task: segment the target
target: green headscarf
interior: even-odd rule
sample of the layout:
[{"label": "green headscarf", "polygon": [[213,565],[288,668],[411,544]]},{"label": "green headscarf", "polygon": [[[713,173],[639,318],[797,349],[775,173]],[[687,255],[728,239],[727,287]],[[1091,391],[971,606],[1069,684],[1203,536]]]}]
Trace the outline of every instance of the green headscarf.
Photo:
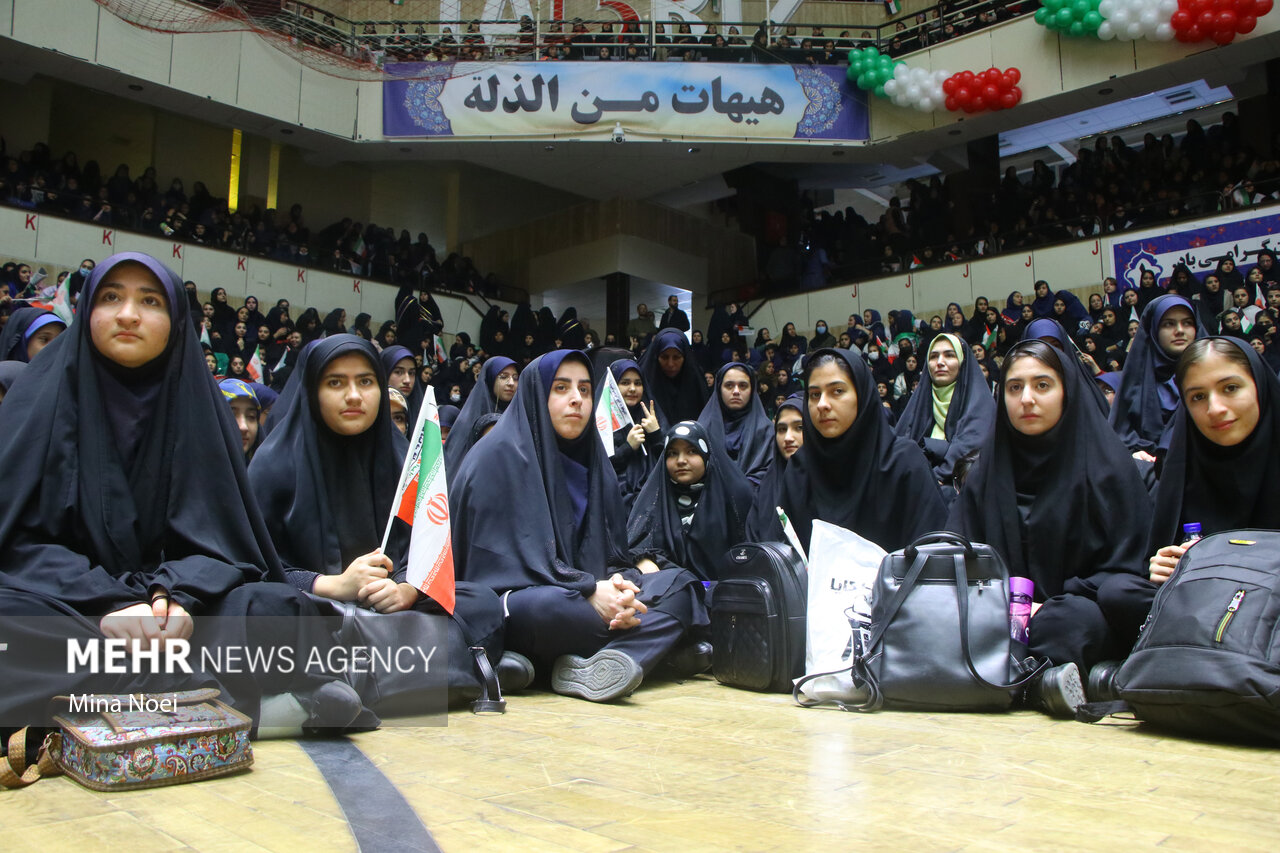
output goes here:
[{"label": "green headscarf", "polygon": [[[940,387],[933,383],[931,374],[930,384],[931,390],[934,425],[930,438],[946,440],[945,426],[951,400],[956,387],[959,374],[957,370],[956,379],[946,386]],[[926,368],[933,349],[937,342],[944,339],[950,342],[958,357],[958,366],[962,365],[966,356],[966,348],[963,342],[955,335],[948,333],[943,333],[938,335],[930,345],[926,360]]]}]

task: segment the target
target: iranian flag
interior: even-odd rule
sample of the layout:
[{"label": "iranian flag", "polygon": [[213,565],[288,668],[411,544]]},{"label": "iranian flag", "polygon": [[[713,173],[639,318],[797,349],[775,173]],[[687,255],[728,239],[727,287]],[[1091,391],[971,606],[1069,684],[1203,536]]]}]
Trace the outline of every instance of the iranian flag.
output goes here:
[{"label": "iranian flag", "polygon": [[608,455],[612,457],[616,452],[614,441],[614,434],[617,429],[634,424],[612,371],[605,369],[605,383],[600,402],[595,413],[596,426]]},{"label": "iranian flag", "polygon": [[253,354],[246,365],[246,371],[254,382],[261,382],[264,368],[260,355],[260,348],[256,347]]},{"label": "iranian flag", "polygon": [[399,518],[412,527],[407,566],[407,582],[437,602],[451,615],[455,607],[455,580],[442,438],[434,393],[427,393],[424,398],[417,422],[410,436],[410,449],[401,472],[396,500],[383,542],[384,551],[395,519]]}]

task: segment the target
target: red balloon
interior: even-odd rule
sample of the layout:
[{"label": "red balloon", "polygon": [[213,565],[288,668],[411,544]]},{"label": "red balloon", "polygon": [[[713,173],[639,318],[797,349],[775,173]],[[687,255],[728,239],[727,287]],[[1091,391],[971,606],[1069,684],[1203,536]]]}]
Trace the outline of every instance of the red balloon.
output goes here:
[{"label": "red balloon", "polygon": [[1234,38],[1235,34],[1234,30],[1218,30],[1213,32],[1212,39],[1217,45],[1225,45],[1230,43]]},{"label": "red balloon", "polygon": [[1239,15],[1236,30],[1239,34],[1246,34],[1251,32],[1255,29],[1257,22],[1257,18],[1252,15]]},{"label": "red balloon", "polygon": [[1257,17],[1261,17],[1269,13],[1273,7],[1273,0],[1255,0],[1253,14]]},{"label": "red balloon", "polygon": [[970,103],[973,112],[979,112],[986,108],[985,100],[980,96],[975,96]]},{"label": "red balloon", "polygon": [[1186,32],[1186,38],[1183,40],[1189,43],[1194,43],[1202,41],[1205,37],[1203,30],[1197,25],[1192,25]]},{"label": "red balloon", "polygon": [[975,76],[972,71],[967,70],[959,73],[958,77],[961,83],[968,85],[974,80]]},{"label": "red balloon", "polygon": [[1011,109],[1018,103],[1018,99],[1013,92],[1004,92],[1000,97],[1000,106],[1005,109]]},{"label": "red balloon", "polygon": [[1007,92],[1009,90],[1015,85],[1015,81],[1013,80],[1012,76],[1006,73],[1007,74],[1002,75],[998,84],[1000,89]]},{"label": "red balloon", "polygon": [[942,91],[949,96],[954,94],[958,84],[953,75],[942,82]]},{"label": "red balloon", "polygon": [[1011,78],[1015,87],[1020,80],[1021,76],[1019,69],[1015,67],[1011,67],[1004,73]]},{"label": "red balloon", "polygon": [[1191,13],[1181,8],[1172,14],[1170,23],[1175,31],[1181,31],[1190,27],[1193,21],[1193,17]]},{"label": "red balloon", "polygon": [[945,101],[945,106],[948,111],[957,111],[961,107],[955,96],[948,96]]},{"label": "red balloon", "polygon": [[1000,95],[999,89],[994,85],[985,85],[982,90],[982,96],[985,102],[992,104],[997,103]]},{"label": "red balloon", "polygon": [[1198,16],[1202,12],[1210,10],[1213,8],[1212,0],[1188,0],[1187,8],[1194,16]]},{"label": "red balloon", "polygon": [[1217,16],[1215,12],[1209,9],[1201,11],[1197,16],[1196,25],[1202,30],[1207,31],[1211,31],[1216,28]]},{"label": "red balloon", "polygon": [[1015,87],[1012,92],[1015,98],[1015,105],[1021,101],[1023,94],[1020,88]]},{"label": "red balloon", "polygon": [[1240,16],[1249,15],[1255,15],[1254,0],[1234,0],[1233,7],[1235,12]]},{"label": "red balloon", "polygon": [[1234,31],[1238,20],[1234,11],[1221,11],[1217,14],[1216,25],[1217,31]]},{"label": "red balloon", "polygon": [[956,90],[955,99],[963,106],[971,102],[974,96],[973,91],[967,87],[962,85]]}]

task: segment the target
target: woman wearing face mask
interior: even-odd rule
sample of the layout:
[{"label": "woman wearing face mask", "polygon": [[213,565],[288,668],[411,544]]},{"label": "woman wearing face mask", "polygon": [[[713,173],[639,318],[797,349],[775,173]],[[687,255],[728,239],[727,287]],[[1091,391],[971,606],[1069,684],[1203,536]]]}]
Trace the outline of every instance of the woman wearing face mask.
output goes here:
[{"label": "woman wearing face mask", "polygon": [[634,552],[660,553],[676,564],[686,567],[704,581],[717,581],[719,566],[730,547],[743,541],[747,516],[752,504],[752,486],[719,447],[712,432],[698,422],[681,422],[668,430],[661,464],[654,467],[636,500],[628,521],[629,548]]},{"label": "woman wearing face mask", "polygon": [[[808,546],[813,520],[820,519],[849,529],[890,551],[906,546],[919,535],[940,528],[947,514],[930,468],[915,444],[894,435],[878,402],[874,380],[862,360],[846,351],[828,349],[809,354],[805,372],[807,402],[804,413],[804,448],[790,459],[783,478],[778,503],[789,517],[802,544]],[[775,521],[771,534],[781,537],[781,526]]]},{"label": "woman wearing face mask", "polygon": [[753,374],[747,365],[735,362],[725,365],[716,375],[712,397],[705,405],[698,420],[754,488],[764,476],[770,460],[773,429],[754,388]]},{"label": "woman wearing face mask", "polygon": [[[991,432],[997,409],[975,360],[967,355],[963,342],[951,335],[940,335],[930,347],[927,364],[928,379],[922,379],[919,391],[912,397],[897,424],[896,433],[921,447],[939,486],[950,486],[957,461],[976,450]],[[954,495],[954,489],[943,488],[944,499]]]},{"label": "woman wearing face mask", "polygon": [[1013,575],[1033,580],[1036,605],[1029,626],[1031,655],[1054,665],[1030,693],[1044,711],[1068,717],[1085,699],[1081,676],[1103,660],[1125,654],[1133,638],[1113,626],[1125,610],[1124,593],[1142,558],[1144,535],[1151,513],[1147,492],[1122,443],[1109,431],[1079,372],[1063,362],[1063,355],[1042,341],[1030,340],[1016,345],[1006,359],[1002,395],[994,429],[982,444],[977,463],[953,507],[947,528],[996,548]]},{"label": "woman wearing face mask", "polygon": [[502,597],[506,614],[506,647],[528,656],[540,671],[550,670],[553,691],[599,702],[628,696],[689,631],[709,624],[696,577],[680,568],[659,568],[660,554],[635,554],[626,547],[626,519],[613,471],[593,426],[593,394],[590,364],[582,353],[560,350],[540,357],[530,364],[507,414],[468,457],[449,485],[455,562],[460,578],[488,585]]},{"label": "woman wearing face mask", "polygon": [[674,329],[661,329],[657,333],[639,361],[639,366],[647,396],[656,404],[656,416],[663,427],[684,420],[697,420],[709,396],[707,386],[688,342],[683,333]]},{"label": "woman wearing face mask", "polygon": [[[496,355],[483,363],[479,379],[462,407],[454,425],[453,440],[446,446],[445,457],[446,470],[456,472],[472,445],[472,429],[481,415],[492,412],[500,414],[504,412],[515,395],[519,381],[519,372],[514,360]],[[456,405],[451,390],[450,401]]]},{"label": "woman wearing face mask", "polygon": [[1167,444],[1169,426],[1179,402],[1179,394],[1173,375],[1177,359],[1192,341],[1205,335],[1196,320],[1191,303],[1182,296],[1166,295],[1153,301],[1142,314],[1139,332],[1132,343],[1124,366],[1120,389],[1110,410],[1110,423],[1136,457],[1151,463]]},{"label": "woman wearing face mask", "polygon": [[767,536],[772,529],[776,520],[776,509],[782,481],[788,462],[804,444],[803,419],[804,399],[801,394],[791,394],[779,406],[773,420],[772,459],[765,476],[759,485],[747,518],[746,536],[750,540],[759,541]]},{"label": "woman wearing face mask", "polygon": [[834,347],[836,343],[835,337],[829,332],[827,324],[825,320],[818,320],[815,326],[815,333],[813,337],[809,342],[808,350],[811,351],[821,348],[828,347]]}]

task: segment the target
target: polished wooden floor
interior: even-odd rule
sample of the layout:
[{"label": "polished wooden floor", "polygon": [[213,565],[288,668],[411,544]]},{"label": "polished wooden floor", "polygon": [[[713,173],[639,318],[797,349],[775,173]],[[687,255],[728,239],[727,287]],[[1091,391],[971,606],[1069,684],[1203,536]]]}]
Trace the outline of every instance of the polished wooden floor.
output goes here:
[{"label": "polished wooden floor", "polygon": [[[794,707],[789,697],[736,692],[704,677],[687,682],[648,685],[627,702],[603,706],[542,693],[511,697],[505,717],[452,713],[447,728],[389,728],[351,738],[410,802],[443,851],[963,850],[1280,850],[1280,750],[1224,746],[1166,737],[1122,723],[1088,726],[1023,711],[1002,715],[851,714]],[[61,777],[19,791],[0,793],[0,851],[274,851],[288,853],[355,850],[356,842],[323,777],[296,742],[258,742],[254,770],[234,777],[165,789],[119,794],[94,794]]]}]

